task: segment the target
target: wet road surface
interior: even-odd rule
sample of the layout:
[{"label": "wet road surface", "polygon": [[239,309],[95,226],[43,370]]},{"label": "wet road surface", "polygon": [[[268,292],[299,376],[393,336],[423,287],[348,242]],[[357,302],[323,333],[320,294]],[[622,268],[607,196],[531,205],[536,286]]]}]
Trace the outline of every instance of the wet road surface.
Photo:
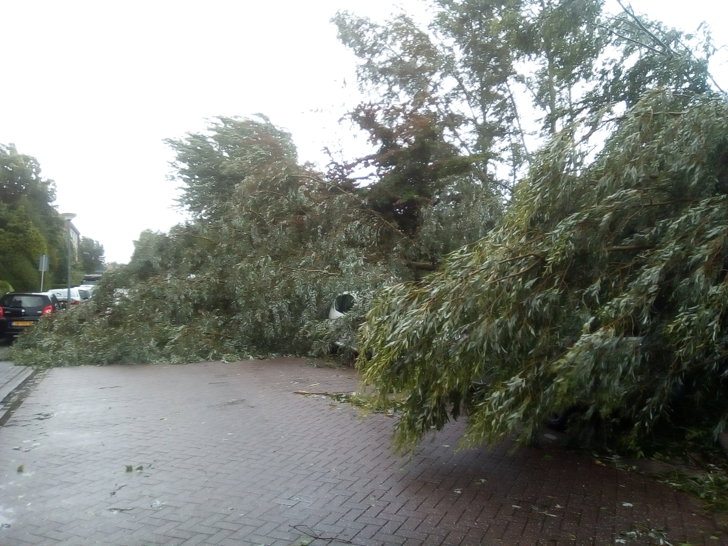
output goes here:
[{"label": "wet road surface", "polygon": [[717,520],[694,499],[632,472],[604,466],[588,456],[547,448],[523,448],[511,454],[509,446],[465,451],[454,450],[463,426],[457,422],[424,442],[413,457],[398,457],[389,449],[393,418],[378,414],[364,418],[350,406],[320,395],[304,396],[296,392],[350,392],[359,388],[355,371],[316,367],[303,359],[284,359],[230,363],[56,368],[38,375],[27,397],[0,430],[0,546],[52,544],[87,545],[260,545],[338,545],[657,544],[661,538],[674,544],[728,544]]}]

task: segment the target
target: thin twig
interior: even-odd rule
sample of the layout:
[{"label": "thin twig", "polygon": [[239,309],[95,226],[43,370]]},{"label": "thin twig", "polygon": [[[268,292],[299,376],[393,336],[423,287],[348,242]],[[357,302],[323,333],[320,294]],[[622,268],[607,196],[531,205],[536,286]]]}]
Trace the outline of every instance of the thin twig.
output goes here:
[{"label": "thin twig", "polygon": [[540,264],[542,260],[539,260],[534,262],[530,265],[514,273],[501,277],[494,279],[488,279],[486,282],[489,284],[495,284],[516,277],[520,276],[526,273],[534,268]]},{"label": "thin twig", "polygon": [[335,541],[347,544],[354,544],[352,541],[345,539],[337,537],[329,537],[318,535],[311,529],[305,525],[292,525],[292,528],[310,537],[315,540],[324,540],[330,542]]},{"label": "thin twig", "polygon": [[665,51],[671,55],[676,53],[656,35],[646,27],[639,17],[637,17],[633,10],[631,6],[627,7],[621,0],[616,0],[622,8],[624,12],[628,14],[632,20],[636,23],[643,32],[648,35],[651,39],[662,47]]},{"label": "thin twig", "polygon": [[627,245],[606,247],[605,250],[609,252],[622,251],[643,250],[650,249],[654,247],[654,245],[634,244],[636,245]]},{"label": "thin twig", "polygon": [[317,273],[324,274],[330,276],[335,277],[339,275],[338,273],[334,273],[326,270],[316,269],[298,268],[286,266],[282,266],[283,269],[286,269],[291,271],[295,271],[307,273]]},{"label": "thin twig", "polygon": [[321,392],[299,391],[294,391],[294,394],[297,394],[306,396],[310,396],[314,395],[321,396],[333,397],[351,395],[351,392]]}]

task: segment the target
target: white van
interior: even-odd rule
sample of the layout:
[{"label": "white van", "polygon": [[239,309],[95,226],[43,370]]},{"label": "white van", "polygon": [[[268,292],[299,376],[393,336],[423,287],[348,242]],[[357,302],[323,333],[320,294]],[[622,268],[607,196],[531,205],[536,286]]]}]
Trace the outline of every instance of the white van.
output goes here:
[{"label": "white van", "polygon": [[83,299],[80,292],[77,287],[71,287],[70,290],[70,302],[68,302],[69,288],[58,288],[49,290],[48,293],[54,295],[62,305],[76,305],[82,302],[84,298]]}]

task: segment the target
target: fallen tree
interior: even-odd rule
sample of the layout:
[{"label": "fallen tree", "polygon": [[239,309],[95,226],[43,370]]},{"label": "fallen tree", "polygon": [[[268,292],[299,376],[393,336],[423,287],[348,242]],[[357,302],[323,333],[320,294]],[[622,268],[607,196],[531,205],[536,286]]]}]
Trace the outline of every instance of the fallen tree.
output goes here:
[{"label": "fallen tree", "polygon": [[728,125],[728,105],[724,97],[712,95],[687,96],[658,91],[650,93],[614,123],[614,130],[596,159],[582,162],[576,125],[557,135],[537,158],[527,179],[518,188],[502,225],[482,241],[451,254],[441,270],[419,283],[399,284],[384,290],[374,305],[361,332],[359,367],[383,400],[397,394],[404,410],[395,430],[398,447],[412,448],[426,433],[465,412],[468,422],[464,445],[494,442],[509,436],[528,442],[553,414],[567,417],[568,432],[583,445],[603,444],[635,452],[655,449],[655,439],[699,437],[713,442],[728,420]]}]

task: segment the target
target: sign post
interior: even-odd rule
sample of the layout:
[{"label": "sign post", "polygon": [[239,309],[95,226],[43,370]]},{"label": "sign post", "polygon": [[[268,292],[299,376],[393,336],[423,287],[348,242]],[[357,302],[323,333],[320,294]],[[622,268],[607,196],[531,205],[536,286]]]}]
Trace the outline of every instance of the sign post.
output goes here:
[{"label": "sign post", "polygon": [[41,280],[40,291],[43,292],[44,286],[44,275],[47,270],[48,272],[49,262],[49,257],[46,253],[40,256],[39,266],[38,269],[41,273]]}]

